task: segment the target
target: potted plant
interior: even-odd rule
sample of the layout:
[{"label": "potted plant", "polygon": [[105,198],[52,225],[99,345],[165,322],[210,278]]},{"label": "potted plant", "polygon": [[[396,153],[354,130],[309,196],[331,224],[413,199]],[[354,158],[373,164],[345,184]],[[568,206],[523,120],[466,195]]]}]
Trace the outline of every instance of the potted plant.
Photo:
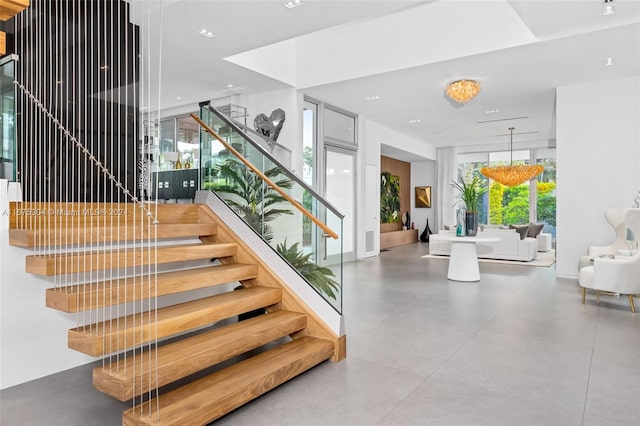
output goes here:
[{"label": "potted plant", "polygon": [[481,186],[481,181],[479,176],[474,176],[470,183],[463,180],[460,182],[452,182],[452,186],[459,191],[458,198],[464,203],[466,211],[465,216],[465,224],[468,236],[474,236],[477,234],[478,222],[478,208],[480,200],[487,191],[487,188]]}]

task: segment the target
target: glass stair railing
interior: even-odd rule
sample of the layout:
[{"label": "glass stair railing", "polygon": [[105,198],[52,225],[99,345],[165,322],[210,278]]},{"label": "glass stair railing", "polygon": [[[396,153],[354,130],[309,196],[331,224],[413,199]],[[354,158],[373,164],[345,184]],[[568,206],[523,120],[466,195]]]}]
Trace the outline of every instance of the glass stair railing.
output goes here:
[{"label": "glass stair railing", "polygon": [[200,105],[200,116],[191,115],[201,125],[200,162],[201,189],[213,191],[231,207],[235,212],[306,280],[312,288],[328,302],[338,313],[342,313],[342,302],[343,250],[342,246],[343,216],[340,212],[271,155],[236,124],[206,102]]}]

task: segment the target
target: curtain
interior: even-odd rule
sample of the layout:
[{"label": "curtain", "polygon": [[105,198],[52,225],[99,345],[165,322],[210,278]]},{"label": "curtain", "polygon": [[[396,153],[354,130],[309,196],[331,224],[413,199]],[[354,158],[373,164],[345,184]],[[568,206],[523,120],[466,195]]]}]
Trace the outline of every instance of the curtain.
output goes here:
[{"label": "curtain", "polygon": [[444,229],[444,225],[451,226],[455,226],[456,222],[455,207],[456,197],[454,191],[451,187],[451,182],[457,180],[457,153],[455,147],[449,147],[445,148],[438,148],[437,151],[436,195],[436,230]]}]

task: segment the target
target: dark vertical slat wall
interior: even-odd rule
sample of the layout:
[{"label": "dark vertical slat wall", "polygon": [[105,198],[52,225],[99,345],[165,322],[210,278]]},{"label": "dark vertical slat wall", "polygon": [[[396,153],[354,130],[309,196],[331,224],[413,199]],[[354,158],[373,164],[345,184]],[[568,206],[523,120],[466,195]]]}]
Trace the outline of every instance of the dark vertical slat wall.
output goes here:
[{"label": "dark vertical slat wall", "polygon": [[[15,78],[42,104],[42,109],[23,91],[17,90],[17,108],[18,172],[26,201],[132,201],[115,186],[119,182],[134,195],[137,191],[136,180],[138,158],[139,66],[139,28],[129,22],[129,11],[127,2],[116,0],[32,0],[30,8],[15,18],[15,49],[20,58]],[[111,180],[77,144],[87,147],[92,156],[115,176]]]}]

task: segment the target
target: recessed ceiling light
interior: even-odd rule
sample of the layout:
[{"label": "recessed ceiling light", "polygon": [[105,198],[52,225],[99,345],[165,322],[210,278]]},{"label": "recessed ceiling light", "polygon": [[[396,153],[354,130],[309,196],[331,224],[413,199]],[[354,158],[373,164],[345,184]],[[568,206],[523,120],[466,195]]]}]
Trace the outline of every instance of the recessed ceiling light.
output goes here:
[{"label": "recessed ceiling light", "polygon": [[611,15],[615,13],[614,7],[612,3],[613,3],[613,0],[603,0],[603,15]]},{"label": "recessed ceiling light", "polygon": [[422,121],[419,119],[414,119],[412,120],[407,121],[412,124],[414,123],[418,123]]},{"label": "recessed ceiling light", "polygon": [[233,84],[227,84],[226,87],[229,88],[233,88],[234,87]]},{"label": "recessed ceiling light", "polygon": [[614,62],[612,57],[607,57],[604,62],[604,66],[610,66],[614,65]]},{"label": "recessed ceiling light", "polygon": [[181,100],[184,99],[180,96],[177,96],[176,98],[177,100]]},{"label": "recessed ceiling light", "polygon": [[284,4],[285,7],[290,9],[301,5],[304,3],[300,0],[292,0],[294,1],[289,1],[285,3]]},{"label": "recessed ceiling light", "polygon": [[495,109],[491,110],[487,110],[486,109],[485,114],[491,114],[500,112],[500,110],[498,109]]},{"label": "recessed ceiling light", "polygon": [[214,34],[209,30],[205,28],[203,28],[199,30],[198,33],[199,34],[206,37],[211,38],[215,37],[215,34]]},{"label": "recessed ceiling light", "polygon": [[378,100],[382,98],[381,97],[376,95],[374,96],[369,96],[364,99],[368,101],[374,100]]}]

